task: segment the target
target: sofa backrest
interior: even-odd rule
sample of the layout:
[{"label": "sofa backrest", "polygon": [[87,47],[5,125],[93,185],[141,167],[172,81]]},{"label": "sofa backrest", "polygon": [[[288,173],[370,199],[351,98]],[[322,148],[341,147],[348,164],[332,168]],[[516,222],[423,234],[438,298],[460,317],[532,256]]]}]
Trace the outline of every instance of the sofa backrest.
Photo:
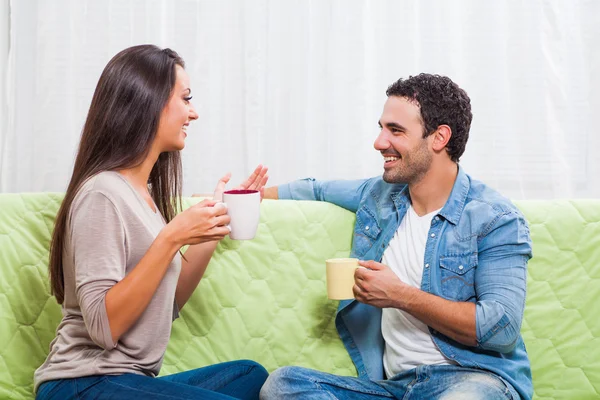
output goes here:
[{"label": "sofa backrest", "polygon": [[[257,237],[251,241],[224,240],[220,243],[203,280],[175,323],[161,373],[167,374],[233,359],[247,358],[259,361],[270,371],[280,366],[298,365],[344,375],[355,375],[356,371],[335,331],[334,318],[337,302],[328,300],[325,293],[324,259],[347,256],[350,250],[354,217],[352,213],[326,203],[265,200],[261,207],[261,220]],[[528,296],[522,332],[531,358],[536,398],[590,398],[600,393],[600,312],[595,311],[594,301],[600,297],[600,201],[530,201],[517,203],[529,219],[534,245],[534,257],[529,266]],[[44,360],[61,316],[60,308],[49,294],[47,263],[50,234],[62,195],[58,194],[0,194],[0,342],[0,398],[32,398],[32,373]],[[197,200],[186,199],[186,206]]]}]

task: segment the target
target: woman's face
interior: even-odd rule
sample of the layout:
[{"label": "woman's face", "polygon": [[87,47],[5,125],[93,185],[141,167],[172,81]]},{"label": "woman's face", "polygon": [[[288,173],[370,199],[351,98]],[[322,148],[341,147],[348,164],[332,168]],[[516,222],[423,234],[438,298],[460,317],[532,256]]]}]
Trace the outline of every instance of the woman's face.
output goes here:
[{"label": "woman's face", "polygon": [[160,118],[158,130],[155,142],[159,151],[164,152],[182,150],[185,145],[186,131],[189,124],[192,120],[196,120],[198,116],[191,102],[191,92],[188,75],[182,67],[178,65],[176,67],[176,81],[170,98],[163,110]]}]

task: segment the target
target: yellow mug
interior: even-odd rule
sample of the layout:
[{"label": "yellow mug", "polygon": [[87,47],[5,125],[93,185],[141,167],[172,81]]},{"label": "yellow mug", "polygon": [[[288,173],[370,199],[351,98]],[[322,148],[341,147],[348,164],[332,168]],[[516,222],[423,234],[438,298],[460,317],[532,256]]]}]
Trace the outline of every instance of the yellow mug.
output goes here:
[{"label": "yellow mug", "polygon": [[352,289],[355,283],[354,276],[354,272],[359,266],[357,258],[335,258],[326,260],[326,268],[327,290],[329,299],[337,300],[354,299],[354,295]]}]

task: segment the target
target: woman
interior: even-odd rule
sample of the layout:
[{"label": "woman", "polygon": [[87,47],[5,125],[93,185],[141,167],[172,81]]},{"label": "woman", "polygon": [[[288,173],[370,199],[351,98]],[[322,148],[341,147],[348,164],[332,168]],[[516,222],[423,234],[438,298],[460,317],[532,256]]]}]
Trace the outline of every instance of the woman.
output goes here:
[{"label": "woman", "polygon": [[[191,103],[191,92],[183,61],[173,50],[144,45],[129,48],[116,55],[106,66],[97,85],[83,131],[72,177],[57,217],[50,252],[50,275],[52,292],[62,307],[63,317],[46,361],[36,372],[34,377],[37,399],[100,398],[207,399],[256,398],[268,374],[263,367],[251,361],[234,361],[168,376],[157,378],[170,334],[172,323],[198,284],[219,241],[229,233],[226,209],[219,202],[230,175],[219,180],[214,200],[205,200],[178,214],[181,194],[181,165],[180,152],[184,147],[187,125],[199,117]],[[241,188],[262,190],[267,180],[266,168],[259,166]],[[191,245],[182,258],[179,253],[183,245]]]}]

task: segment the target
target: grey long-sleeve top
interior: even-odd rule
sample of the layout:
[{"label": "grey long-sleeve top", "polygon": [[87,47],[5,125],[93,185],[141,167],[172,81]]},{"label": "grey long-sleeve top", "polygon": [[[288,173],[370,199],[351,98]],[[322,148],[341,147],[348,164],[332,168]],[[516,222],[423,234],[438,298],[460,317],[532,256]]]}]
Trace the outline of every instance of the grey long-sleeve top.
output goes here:
[{"label": "grey long-sleeve top", "polygon": [[116,172],[103,172],[88,180],[79,191],[73,203],[68,220],[66,239],[63,255],[63,263],[65,286],[65,296],[62,308],[63,319],[57,329],[57,335],[50,345],[50,352],[45,362],[34,374],[35,391],[45,381],[94,375],[132,373],[154,376],[159,372],[171,331],[172,321],[179,315],[175,300],[175,291],[181,267],[180,255],[176,255],[147,308],[135,324],[115,344],[112,339],[105,306],[105,297],[109,289],[125,277],[139,262],[166,223],[159,212],[154,212],[123,176]]}]

